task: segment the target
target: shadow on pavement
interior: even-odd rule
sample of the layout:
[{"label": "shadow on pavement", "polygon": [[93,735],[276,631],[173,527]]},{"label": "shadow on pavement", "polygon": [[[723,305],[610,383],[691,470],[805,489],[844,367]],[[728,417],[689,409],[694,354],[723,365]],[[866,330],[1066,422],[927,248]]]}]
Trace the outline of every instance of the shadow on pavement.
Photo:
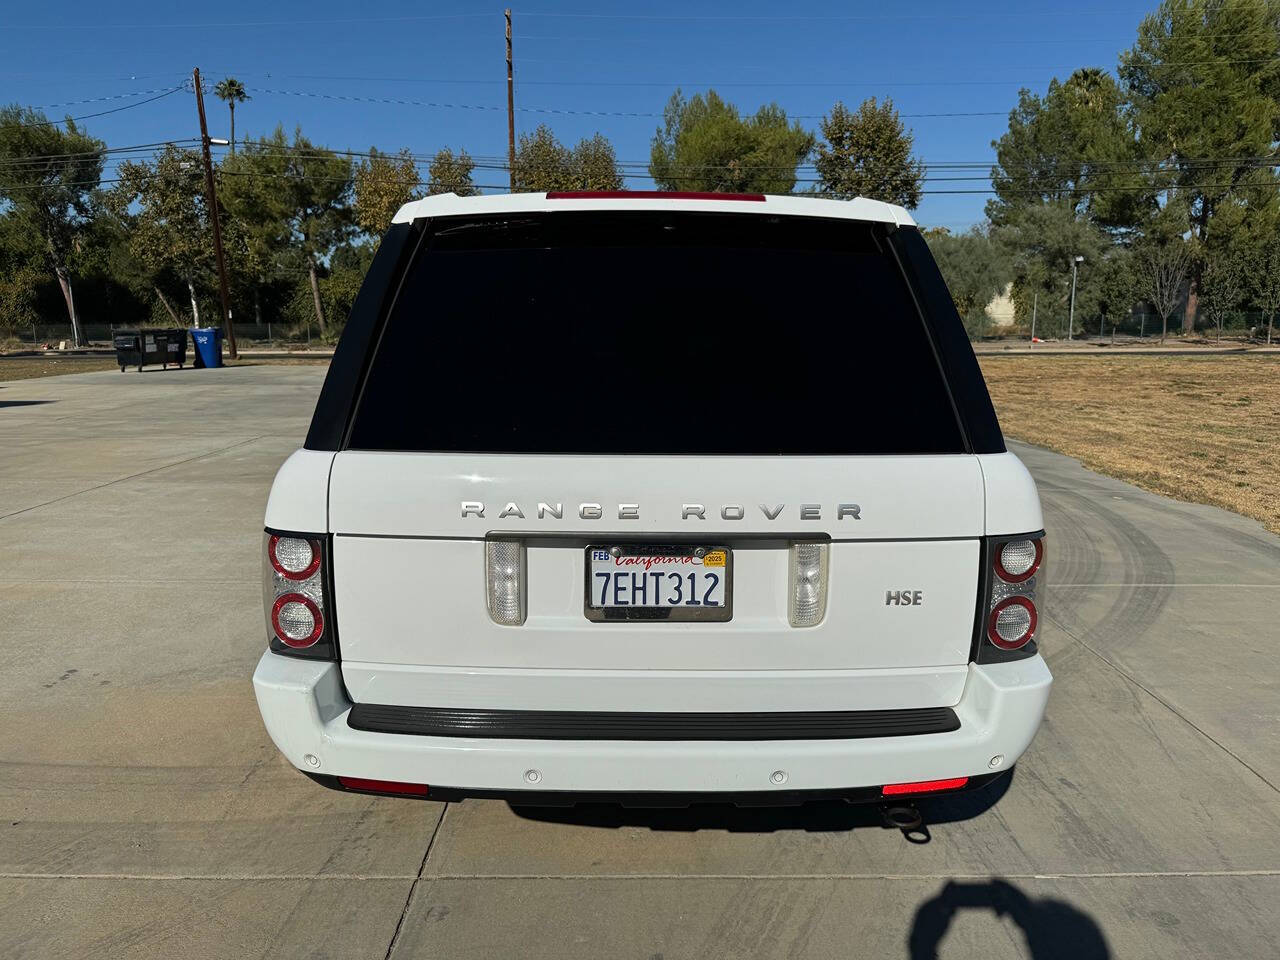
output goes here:
[{"label": "shadow on pavement", "polygon": [[[604,828],[640,827],[660,831],[693,832],[704,829],[743,833],[771,833],[779,831],[836,832],[868,827],[885,827],[878,804],[849,804],[836,800],[819,800],[791,806],[771,807],[743,807],[722,803],[697,803],[688,807],[670,808],[625,807],[617,804],[585,804],[561,807],[511,805],[512,812],[523,818],[542,822]],[[926,826],[972,819],[987,811],[1007,792],[1014,776],[1013,770],[980,789],[947,797],[921,798],[916,802]]]},{"label": "shadow on pavement", "polygon": [[948,881],[935,897],[925,902],[917,909],[907,944],[910,960],[935,960],[952,921],[962,911],[990,911],[997,917],[1008,916],[1023,931],[1029,957],[1035,960],[1106,960],[1111,956],[1103,930],[1092,917],[1064,901],[1052,899],[1033,899],[1003,878],[989,881],[971,882]]},{"label": "shadow on pavement", "polygon": [[0,408],[13,407],[21,407],[46,404],[56,402],[53,400],[0,400]]}]

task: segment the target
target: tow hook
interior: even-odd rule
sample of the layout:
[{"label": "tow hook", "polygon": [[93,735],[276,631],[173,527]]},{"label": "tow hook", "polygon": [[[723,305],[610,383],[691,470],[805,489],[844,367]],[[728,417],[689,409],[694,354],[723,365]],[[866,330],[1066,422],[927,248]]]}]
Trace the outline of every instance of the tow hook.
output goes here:
[{"label": "tow hook", "polygon": [[884,804],[879,808],[886,828],[901,830],[904,837],[909,843],[922,844],[930,842],[931,836],[920,812],[914,805],[904,804]]}]

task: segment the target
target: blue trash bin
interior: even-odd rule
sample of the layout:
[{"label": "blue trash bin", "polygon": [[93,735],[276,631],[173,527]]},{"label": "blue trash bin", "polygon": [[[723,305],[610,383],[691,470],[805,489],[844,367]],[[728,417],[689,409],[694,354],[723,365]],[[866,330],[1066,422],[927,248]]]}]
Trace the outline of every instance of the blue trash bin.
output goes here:
[{"label": "blue trash bin", "polygon": [[194,368],[213,368],[223,366],[222,353],[223,332],[218,326],[209,328],[191,328],[190,332],[194,346]]}]

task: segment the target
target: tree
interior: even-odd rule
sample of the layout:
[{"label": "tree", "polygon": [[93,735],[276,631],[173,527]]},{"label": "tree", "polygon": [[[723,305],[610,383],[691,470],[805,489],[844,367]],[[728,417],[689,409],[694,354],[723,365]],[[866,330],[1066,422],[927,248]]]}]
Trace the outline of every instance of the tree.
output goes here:
[{"label": "tree", "polygon": [[664,109],[664,125],[656,131],[652,142],[649,172],[660,189],[669,190],[787,194],[795,189],[798,166],[813,148],[814,136],[797,124],[789,125],[785,112],[775,103],[760,107],[754,116],[742,118],[735,106],[724,101],[713,89],[686,100],[678,88]]},{"label": "tree", "polygon": [[0,331],[8,332],[37,323],[39,319],[37,301],[42,282],[47,282],[47,274],[38,245],[32,243],[23,229],[8,216],[0,216]]},{"label": "tree", "polygon": [[863,101],[856,112],[849,111],[842,102],[837,102],[820,124],[822,139],[817,145],[815,163],[820,180],[818,192],[848,197],[860,196],[896,204],[912,209],[919,205],[925,170],[923,162],[912,156],[913,135],[905,130],[891,99],[879,106],[873,97]]},{"label": "tree", "polygon": [[998,159],[990,174],[995,195],[987,204],[986,214],[997,227],[1015,219],[1027,206],[1051,204],[1067,207],[1075,214],[1112,231],[1122,231],[1138,225],[1154,206],[1154,197],[1140,165],[1135,135],[1125,111],[1124,95],[1112,77],[1102,70],[1088,68],[1075,71],[1064,83],[1052,79],[1043,98],[1021,89],[1018,104],[1009,114],[1009,130],[993,143]]},{"label": "tree", "polygon": [[315,317],[323,336],[327,336],[328,329],[319,286],[318,269],[323,260],[350,237],[354,227],[350,202],[352,190],[352,164],[349,158],[314,144],[296,130],[292,144],[287,144],[282,129],[277,129],[267,146],[285,154],[283,179],[279,186],[283,196],[289,235],[306,268],[311,288]]},{"label": "tree", "polygon": [[104,159],[105,143],[87,134],[68,118],[62,131],[41,112],[14,104],[0,109],[0,204],[8,207],[4,215],[22,232],[39,243],[46,268],[55,276],[64,299],[75,345],[82,345],[83,337],[73,291],[72,278],[80,237],[93,216],[93,193],[99,185]]},{"label": "tree", "polygon": [[1134,262],[1134,277],[1137,291],[1156,308],[1162,319],[1161,344],[1166,341],[1168,320],[1177,307],[1192,264],[1191,252],[1187,242],[1178,237],[1161,243],[1148,240],[1136,248]]},{"label": "tree", "polygon": [[[185,285],[190,298],[193,322],[198,326],[200,322],[197,281],[206,279],[212,270],[211,228],[205,201],[205,187],[200,154],[167,144],[151,164],[129,160],[122,163],[116,172],[120,183],[109,193],[108,206],[127,226],[129,250],[148,270],[152,288],[172,311],[162,291],[163,278],[168,274],[178,277]],[[136,213],[129,212],[136,205]]]},{"label": "tree", "polygon": [[368,157],[363,159],[354,171],[355,223],[362,231],[378,239],[388,230],[397,211],[405,204],[419,197],[418,188],[421,183],[416,164],[410,152],[405,148],[394,156],[385,154],[371,147]]},{"label": "tree", "polygon": [[1100,333],[1105,336],[1107,320],[1111,319],[1111,341],[1114,343],[1118,316],[1129,314],[1138,298],[1132,251],[1126,247],[1117,245],[1105,252],[1103,262],[1098,265],[1098,309],[1101,320]]},{"label": "tree", "polygon": [[475,164],[465,150],[461,150],[455,155],[450,148],[443,148],[436,153],[429,166],[427,190],[428,195],[451,193],[464,197],[476,195],[477,191],[471,179]]},{"label": "tree", "polygon": [[217,97],[227,103],[230,111],[230,133],[229,137],[231,152],[235,152],[236,141],[235,137],[234,116],[236,105],[250,99],[241,81],[232,77],[226,77],[215,85],[214,92]]},{"label": "tree", "polygon": [[570,149],[561,144],[547,125],[541,125],[531,134],[522,134],[519,139],[514,166],[514,188],[517,192],[524,191],[538,192],[588,190],[620,190],[622,180],[611,143],[599,133]]},{"label": "tree", "polygon": [[1247,265],[1242,251],[1237,246],[1223,246],[1209,254],[1205,259],[1201,280],[1202,286],[1201,302],[1217,329],[1217,341],[1221,341],[1221,332],[1227,315],[1238,307],[1247,290]]},{"label": "tree", "polygon": [[230,265],[229,271],[235,300],[247,296],[252,302],[255,322],[261,326],[263,319],[262,300],[264,287],[283,275],[297,275],[303,268],[301,256],[293,246],[289,192],[280,188],[286,179],[289,150],[282,137],[255,141],[247,139],[243,151],[223,157],[218,169],[219,199],[226,213],[227,228],[224,232],[224,245]]},{"label": "tree", "polygon": [[957,311],[971,335],[982,337],[988,322],[986,307],[997,296],[1002,293],[1012,278],[1007,259],[992,241],[985,228],[975,227],[966,233],[955,235],[940,229],[926,231],[925,236],[947,284]]},{"label": "tree", "polygon": [[593,137],[581,139],[572,151],[570,160],[573,170],[574,190],[616,191],[622,189],[623,179],[618,167],[614,148],[607,138],[597,132]]},{"label": "tree", "polygon": [[[1258,163],[1259,158],[1274,157],[1274,144],[1280,137],[1280,9],[1275,0],[1163,0],[1157,12],[1142,20],[1135,45],[1121,57],[1119,74],[1128,90],[1144,156],[1159,163],[1157,186],[1188,207],[1192,238],[1206,251],[1218,246],[1214,222],[1231,207],[1247,206],[1258,212],[1273,211],[1280,202],[1274,165]],[[1204,267],[1198,263],[1192,269],[1183,330],[1193,327]]]},{"label": "tree", "polygon": [[1252,273],[1254,283],[1253,294],[1258,304],[1262,307],[1268,318],[1266,342],[1269,346],[1272,342],[1275,319],[1280,310],[1280,231],[1275,223],[1263,236],[1259,246],[1256,268]]},{"label": "tree", "polygon": [[1035,202],[1010,211],[1003,222],[992,226],[991,238],[1007,251],[1013,275],[1013,291],[1016,313],[1020,322],[1027,324],[1033,311],[1038,311],[1041,332],[1047,329],[1049,319],[1064,334],[1070,317],[1072,266],[1075,256],[1083,256],[1084,260],[1077,272],[1075,313],[1082,318],[1096,313],[1100,295],[1099,282],[1102,275],[1098,268],[1110,246],[1110,239],[1102,229],[1088,218],[1078,215],[1069,198],[1053,202]]}]

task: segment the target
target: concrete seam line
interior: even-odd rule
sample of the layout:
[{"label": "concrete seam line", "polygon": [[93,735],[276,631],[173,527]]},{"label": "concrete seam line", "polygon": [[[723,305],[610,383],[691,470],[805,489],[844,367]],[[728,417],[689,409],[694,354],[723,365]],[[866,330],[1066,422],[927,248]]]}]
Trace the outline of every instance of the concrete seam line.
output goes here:
[{"label": "concrete seam line", "polygon": [[422,880],[427,862],[448,811],[450,804],[446,803],[442,808],[439,817],[430,837],[417,873],[412,882],[384,956],[384,960],[389,960],[399,940],[402,928],[411,906],[419,884]]},{"label": "concrete seam line", "polygon": [[1103,654],[1086,641],[1073,633],[1058,620],[1046,613],[1046,618],[1054,623],[1057,628],[1123,677],[1137,686],[1206,739],[1231,757],[1274,791],[1280,793],[1280,788],[1258,770],[1232,750],[1198,725],[1169,702]]},{"label": "concrete seam line", "polygon": [[1146,582],[1129,583],[1115,582],[1083,583],[1055,583],[1047,585],[1050,591],[1060,588],[1087,588],[1098,587],[1102,588],[1185,587],[1208,588],[1264,588],[1280,586],[1280,582],[1260,583],[1210,583]]},{"label": "concrete seam line", "polygon": [[0,879],[49,880],[78,880],[147,881],[171,882],[180,881],[207,882],[250,882],[259,881],[270,882],[293,881],[400,881],[417,879],[413,874],[174,874],[40,873],[0,872]]},{"label": "concrete seam line", "polygon": [[1064,872],[1028,873],[865,874],[847,873],[761,874],[622,874],[616,873],[526,874],[449,873],[412,875],[310,874],[242,875],[0,873],[0,879],[41,880],[75,880],[227,882],[398,881],[409,880],[444,881],[467,880],[528,881],[559,880],[632,880],[655,881],[684,880],[771,881],[873,880],[878,881],[987,880],[1000,878],[1010,880],[1204,879],[1261,878],[1280,877],[1280,868],[1248,870]]},{"label": "concrete seam line", "polygon": [[145,476],[164,470],[183,465],[233,449],[263,439],[256,436],[220,448],[124,477],[117,478],[76,492],[0,516],[0,521],[16,516],[114,485]]}]

